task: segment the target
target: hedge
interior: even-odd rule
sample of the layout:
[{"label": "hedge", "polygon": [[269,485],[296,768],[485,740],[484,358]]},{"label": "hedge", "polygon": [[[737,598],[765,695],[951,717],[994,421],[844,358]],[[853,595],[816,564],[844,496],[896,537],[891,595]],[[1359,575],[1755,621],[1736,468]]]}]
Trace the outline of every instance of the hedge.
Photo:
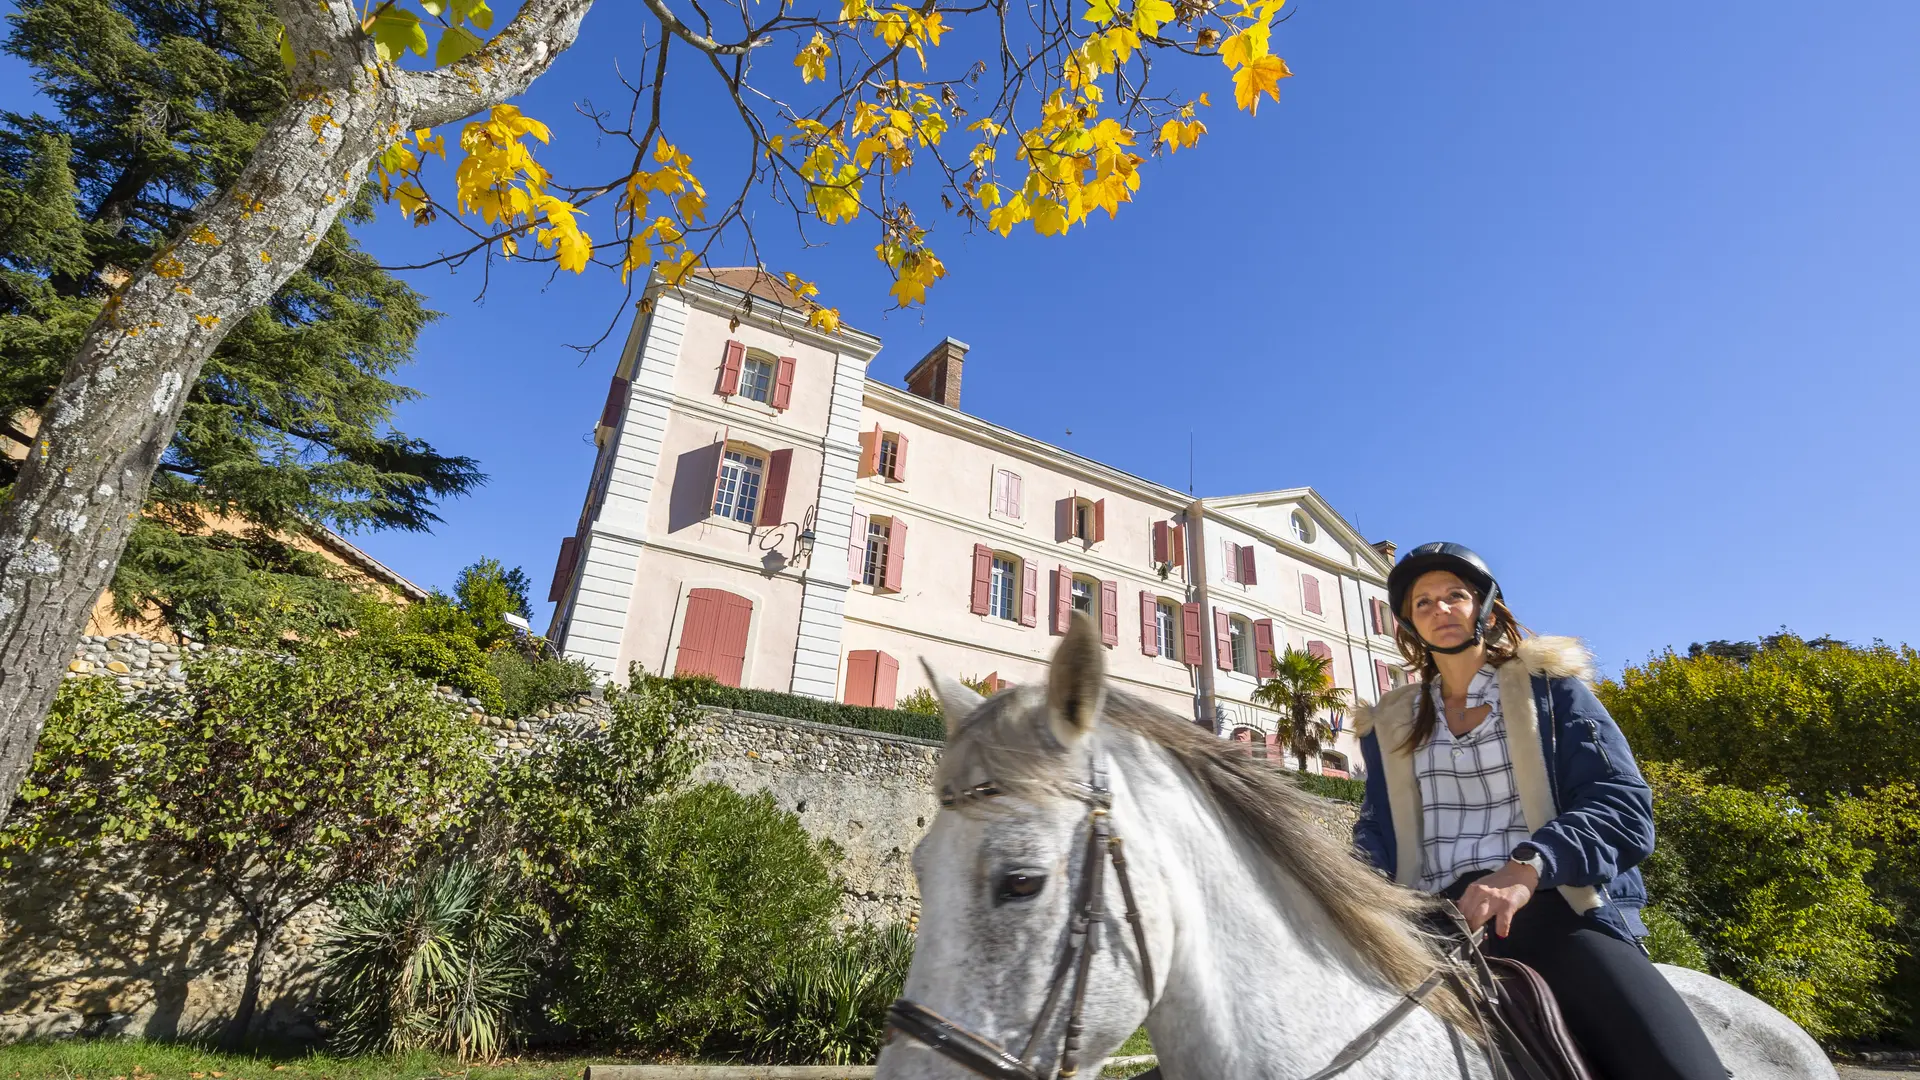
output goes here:
[{"label": "hedge", "polygon": [[689,676],[655,677],[650,680],[670,688],[676,695],[699,704],[756,712],[828,725],[913,737],[943,742],[945,734],[944,722],[940,718],[901,710],[849,705],[783,692],[729,687],[707,677]]},{"label": "hedge", "polygon": [[1330,799],[1358,804],[1364,800],[1365,783],[1359,780],[1296,772],[1295,778],[1303,787],[1315,794]]}]

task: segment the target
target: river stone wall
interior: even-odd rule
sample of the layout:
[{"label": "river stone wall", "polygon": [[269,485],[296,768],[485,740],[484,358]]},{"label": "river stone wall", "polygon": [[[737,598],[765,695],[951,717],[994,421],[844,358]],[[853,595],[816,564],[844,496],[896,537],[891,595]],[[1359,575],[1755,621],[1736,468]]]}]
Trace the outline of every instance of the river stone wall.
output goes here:
[{"label": "river stone wall", "polygon": [[[252,933],[233,903],[193,869],[143,850],[123,848],[86,860],[59,855],[31,858],[0,872],[0,1043],[31,1037],[120,1034],[161,1039],[214,1034],[238,1002]],[[915,921],[918,901],[908,857],[937,810],[931,782],[940,746],[928,741],[732,710],[709,709],[693,735],[704,756],[695,779],[720,782],[746,794],[767,790],[815,836],[830,840],[842,851],[843,911],[848,918],[872,922]],[[299,1042],[315,1038],[316,943],[331,916],[324,904],[310,908],[288,926],[267,964],[256,1031],[271,1037]],[[67,678],[111,678],[128,691],[185,679],[182,661],[200,644],[170,645],[131,635],[87,638],[76,648]],[[517,721],[487,716],[476,701],[441,686],[442,696],[467,708],[505,752],[526,752],[541,740],[604,725],[606,707],[591,697]],[[1331,828],[1350,829],[1351,808],[1328,803]]]}]

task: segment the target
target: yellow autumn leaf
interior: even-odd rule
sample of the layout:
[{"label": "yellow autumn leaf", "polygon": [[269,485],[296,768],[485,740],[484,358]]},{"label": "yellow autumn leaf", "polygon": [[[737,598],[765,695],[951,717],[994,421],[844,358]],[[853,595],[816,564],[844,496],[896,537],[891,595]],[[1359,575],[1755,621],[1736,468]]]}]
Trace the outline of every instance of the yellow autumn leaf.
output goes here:
[{"label": "yellow autumn leaf", "polygon": [[1166,0],[1136,0],[1133,18],[1133,27],[1144,37],[1154,36],[1162,24],[1172,21],[1175,16],[1174,7]]},{"label": "yellow autumn leaf", "polygon": [[810,43],[797,54],[793,64],[801,69],[803,84],[826,79],[826,62],[830,54],[830,47],[823,33],[816,31]]},{"label": "yellow autumn leaf", "polygon": [[683,282],[699,259],[699,254],[689,248],[676,255],[670,255],[662,260],[657,268],[669,285],[677,286]]},{"label": "yellow autumn leaf", "polygon": [[1090,0],[1089,9],[1082,19],[1097,24],[1103,24],[1111,22],[1118,18],[1118,0]]},{"label": "yellow autumn leaf", "polygon": [[455,25],[444,30],[435,53],[435,65],[446,66],[456,63],[481,47],[483,43],[479,37],[463,27]]},{"label": "yellow autumn leaf", "polygon": [[1279,97],[1278,82],[1292,74],[1283,60],[1277,56],[1268,55],[1255,58],[1234,74],[1236,101],[1239,107],[1256,115],[1260,96],[1264,94],[1277,101]]},{"label": "yellow autumn leaf", "polygon": [[841,327],[841,312],[836,308],[815,307],[809,314],[808,318],[809,324],[825,333],[837,333]]},{"label": "yellow autumn leaf", "polygon": [[1258,23],[1228,38],[1220,47],[1219,54],[1224,64],[1231,69],[1236,69],[1250,63],[1258,57],[1268,55],[1269,47],[1269,27],[1263,23]]},{"label": "yellow autumn leaf", "polygon": [[1035,231],[1044,236],[1065,234],[1069,224],[1067,207],[1051,198],[1038,200],[1032,207],[1032,221]]},{"label": "yellow autumn leaf", "polygon": [[637,233],[630,239],[628,249],[621,268],[621,280],[623,284],[627,282],[630,275],[633,270],[651,266],[653,259],[652,250],[646,241],[644,232]]},{"label": "yellow autumn leaf", "polygon": [[381,60],[390,62],[398,59],[404,52],[411,51],[423,57],[427,54],[429,44],[425,29],[418,16],[410,10],[393,5],[384,5],[363,24],[363,28],[375,41],[377,53]]},{"label": "yellow autumn leaf", "polygon": [[453,0],[453,8],[457,21],[463,19],[483,30],[490,29],[493,19],[493,12],[484,0]]}]

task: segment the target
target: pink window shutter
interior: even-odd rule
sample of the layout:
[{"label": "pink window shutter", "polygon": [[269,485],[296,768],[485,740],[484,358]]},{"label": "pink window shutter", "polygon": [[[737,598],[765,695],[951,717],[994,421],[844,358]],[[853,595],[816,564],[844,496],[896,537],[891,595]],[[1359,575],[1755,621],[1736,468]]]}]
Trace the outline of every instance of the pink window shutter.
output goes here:
[{"label": "pink window shutter", "polygon": [[1182,653],[1180,659],[1189,666],[1197,667],[1201,664],[1202,646],[1202,615],[1199,603],[1182,604]]},{"label": "pink window shutter", "polygon": [[720,597],[726,594],[720,589],[699,588],[690,591],[681,630],[675,665],[676,675],[715,674],[714,647],[721,615]]},{"label": "pink window shutter", "polygon": [[881,428],[877,425],[871,432],[865,432],[861,434],[862,453],[859,476],[863,477],[875,475],[879,470],[879,458],[883,434]]},{"label": "pink window shutter", "polygon": [[867,515],[856,512],[853,517],[849,546],[849,567],[851,581],[856,584],[861,583],[864,573],[865,553],[869,528],[869,520]]},{"label": "pink window shutter", "polygon": [[1023,479],[1018,473],[1009,473],[1009,494],[1008,515],[1016,519],[1021,519],[1023,515]]},{"label": "pink window shutter", "polygon": [[1217,608],[1214,613],[1216,644],[1216,666],[1223,670],[1232,670],[1231,639],[1231,622],[1226,612]]},{"label": "pink window shutter", "polygon": [[902,588],[907,527],[903,519],[895,515],[890,521],[888,548],[884,578],[887,590],[898,592]]},{"label": "pink window shutter", "polygon": [[796,364],[795,357],[780,357],[777,362],[775,383],[772,392],[771,406],[777,410],[785,410],[789,408]]},{"label": "pink window shutter", "polygon": [[1317,578],[1311,575],[1302,574],[1301,579],[1303,609],[1309,613],[1322,614],[1320,587]]},{"label": "pink window shutter", "polygon": [[722,613],[715,649],[715,677],[727,685],[741,687],[752,612],[752,601],[730,593],[722,593]]},{"label": "pink window shutter", "polygon": [[1008,515],[1006,495],[1007,491],[1009,474],[1004,470],[996,469],[993,474],[991,485],[991,511],[996,514]]},{"label": "pink window shutter", "polygon": [[1140,617],[1141,645],[1143,654],[1150,657],[1158,655],[1157,624],[1157,601],[1152,593],[1142,589],[1140,593]]},{"label": "pink window shutter", "polygon": [[896,706],[897,685],[899,666],[898,660],[885,652],[876,652],[876,669],[874,678],[873,705],[879,708],[890,709]]},{"label": "pink window shutter", "polygon": [[600,422],[601,426],[612,427],[618,425],[628,399],[629,387],[629,380],[615,376],[611,382]]},{"label": "pink window shutter", "polygon": [[1163,521],[1153,523],[1152,542],[1152,559],[1155,564],[1165,564],[1171,561],[1169,555],[1171,536],[1170,523]]},{"label": "pink window shutter", "polygon": [[765,485],[765,492],[759,512],[759,522],[764,525],[779,525],[785,520],[785,502],[793,458],[793,449],[780,449],[769,454]]},{"label": "pink window shutter", "polygon": [[1105,531],[1105,499],[1100,499],[1093,502],[1093,531],[1092,542],[1098,542],[1104,541]]},{"label": "pink window shutter", "polygon": [[982,543],[974,545],[971,602],[971,613],[978,615],[990,614],[990,592],[993,555],[991,549]]},{"label": "pink window shutter", "polygon": [[1039,606],[1038,568],[1030,562],[1025,562],[1023,569],[1023,587],[1019,621],[1021,626],[1028,627],[1037,626]]},{"label": "pink window shutter", "polygon": [[[1334,655],[1330,646],[1326,642],[1315,640],[1309,640],[1306,644],[1306,652],[1314,656],[1331,661]],[[1331,669],[1328,674],[1331,676]]]},{"label": "pink window shutter", "polygon": [[743,343],[731,340],[726,343],[719,385],[719,394],[728,396],[737,394],[746,350]]},{"label": "pink window shutter", "polygon": [[1184,524],[1178,524],[1173,527],[1171,559],[1174,566],[1184,567],[1187,541],[1186,536],[1186,528]]},{"label": "pink window shutter", "polygon": [[554,576],[550,585],[548,601],[557,602],[563,598],[570,581],[578,550],[578,536],[571,536],[563,539],[556,565]]},{"label": "pink window shutter", "polygon": [[1223,540],[1223,580],[1229,582],[1237,582],[1240,565],[1239,554],[1239,546],[1233,542]]},{"label": "pink window shutter", "polygon": [[1073,538],[1073,498],[1064,498],[1056,501],[1056,539],[1060,542],[1065,542]]},{"label": "pink window shutter", "polygon": [[874,650],[853,650],[848,654],[846,687],[843,701],[849,705],[874,706],[875,678],[878,653]]},{"label": "pink window shutter", "polygon": [[1119,638],[1118,597],[1118,581],[1101,581],[1101,602],[1100,619],[1103,644],[1110,647],[1117,646]]},{"label": "pink window shutter", "polygon": [[1255,566],[1255,547],[1251,545],[1239,547],[1240,567],[1239,579],[1242,584],[1249,585],[1257,584],[1257,578]]},{"label": "pink window shutter", "polygon": [[1383,661],[1375,660],[1374,664],[1378,694],[1383,697],[1391,690],[1391,672],[1389,666]]},{"label": "pink window shutter", "polygon": [[1273,677],[1273,667],[1275,643],[1275,629],[1273,621],[1268,618],[1254,621],[1254,634],[1256,673],[1261,680]]},{"label": "pink window shutter", "polygon": [[896,449],[892,464],[891,479],[897,482],[904,482],[906,475],[906,462],[908,446],[907,435],[903,433],[896,436]]},{"label": "pink window shutter", "polygon": [[1054,616],[1052,632],[1057,635],[1065,634],[1070,623],[1072,612],[1072,580],[1070,572],[1062,565],[1054,574],[1055,590]]}]

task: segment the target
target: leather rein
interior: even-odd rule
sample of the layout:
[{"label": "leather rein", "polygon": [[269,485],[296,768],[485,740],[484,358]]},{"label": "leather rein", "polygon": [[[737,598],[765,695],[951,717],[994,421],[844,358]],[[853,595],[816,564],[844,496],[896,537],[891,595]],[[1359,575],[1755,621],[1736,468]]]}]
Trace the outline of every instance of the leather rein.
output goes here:
[{"label": "leather rein", "polygon": [[[1071,1003],[1057,1077],[1070,1078],[1078,1074],[1085,998],[1094,946],[1090,937],[1093,926],[1107,916],[1103,904],[1104,869],[1112,862],[1138,954],[1141,985],[1150,1006],[1155,997],[1152,963],[1119,835],[1114,834],[1110,814],[1112,799],[1103,769],[1096,757],[1090,783],[1072,785],[1074,795],[1089,807],[1081,884],[1066,943],[1058,959],[1050,989],[1022,1049],[1016,1053],[911,999],[900,997],[889,1007],[889,1041],[896,1033],[915,1040],[982,1077],[992,1080],[1048,1080],[1034,1061],[1034,1052],[1071,978]],[[1392,1008],[1347,1043],[1326,1066],[1303,1080],[1329,1080],[1357,1064],[1441,985],[1451,982],[1469,998],[1492,994],[1491,974],[1476,988],[1452,959],[1443,959],[1420,985],[1402,995]],[[939,802],[944,809],[1000,796],[1001,788],[991,779],[957,793],[944,788]],[[1481,1011],[1474,1010],[1482,1018],[1481,1033],[1495,1080],[1510,1080]],[[1462,961],[1484,967],[1478,948],[1484,927],[1456,943]],[[1531,1061],[1522,1056],[1521,1065],[1530,1080],[1538,1075]],[[1454,910],[1461,932],[1467,929]]]}]

